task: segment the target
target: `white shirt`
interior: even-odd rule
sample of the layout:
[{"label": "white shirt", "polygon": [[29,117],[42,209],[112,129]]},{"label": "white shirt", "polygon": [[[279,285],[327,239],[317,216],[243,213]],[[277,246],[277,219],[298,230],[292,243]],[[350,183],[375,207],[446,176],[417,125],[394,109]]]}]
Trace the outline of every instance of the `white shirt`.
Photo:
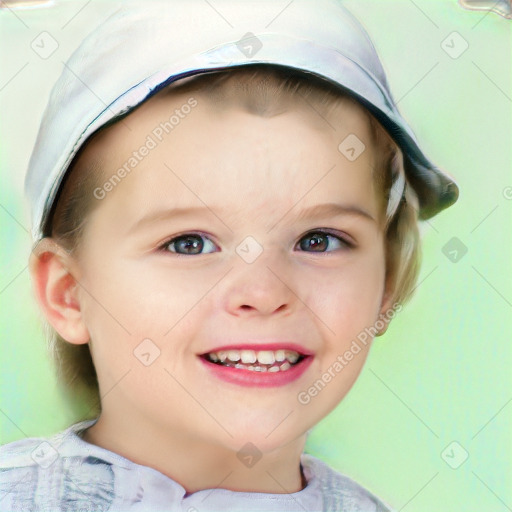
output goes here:
[{"label": "white shirt", "polygon": [[283,512],[298,511],[302,512],[329,511],[391,512],[390,508],[368,491],[349,478],[333,470],[322,461],[308,454],[301,454],[301,465],[308,485],[300,491],[288,494],[272,494],[253,492],[240,492],[219,488],[201,490],[188,495],[183,486],[156,470],[133,462],[115,453],[85,441],[80,437],[80,433],[98,420],[94,419],[77,423],[49,438],[29,438],[12,442],[0,447],[0,511],[94,512],[103,511],[115,512],[136,511],[158,512],[163,511],[197,512],[236,511]]}]

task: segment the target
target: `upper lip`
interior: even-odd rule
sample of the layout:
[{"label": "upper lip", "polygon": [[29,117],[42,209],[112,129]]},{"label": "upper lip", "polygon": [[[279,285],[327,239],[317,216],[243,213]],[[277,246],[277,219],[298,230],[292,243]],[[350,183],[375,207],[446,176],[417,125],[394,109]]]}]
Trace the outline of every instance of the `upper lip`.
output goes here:
[{"label": "upper lip", "polygon": [[236,342],[232,342],[228,344],[215,346],[199,355],[203,355],[214,352],[233,350],[254,350],[255,352],[262,351],[267,351],[288,350],[297,352],[301,355],[308,356],[313,355],[313,352],[307,349],[302,345],[295,342],[287,341],[283,340],[283,341],[262,342],[254,341],[246,341],[238,343]]}]

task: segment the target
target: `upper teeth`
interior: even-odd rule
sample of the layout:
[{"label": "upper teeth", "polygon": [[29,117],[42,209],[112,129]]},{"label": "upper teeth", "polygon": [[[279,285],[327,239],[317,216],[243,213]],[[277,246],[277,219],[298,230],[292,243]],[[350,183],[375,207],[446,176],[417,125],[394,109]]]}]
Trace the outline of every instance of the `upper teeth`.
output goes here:
[{"label": "upper teeth", "polygon": [[275,362],[282,362],[286,360],[293,364],[296,363],[300,356],[296,351],[286,350],[280,350],[272,351],[264,350],[260,351],[248,350],[235,350],[231,349],[229,350],[209,353],[208,355],[213,362],[219,361],[223,362],[228,359],[233,362],[241,361],[243,363],[248,364],[252,364],[257,361],[261,364],[266,364],[271,365]]}]

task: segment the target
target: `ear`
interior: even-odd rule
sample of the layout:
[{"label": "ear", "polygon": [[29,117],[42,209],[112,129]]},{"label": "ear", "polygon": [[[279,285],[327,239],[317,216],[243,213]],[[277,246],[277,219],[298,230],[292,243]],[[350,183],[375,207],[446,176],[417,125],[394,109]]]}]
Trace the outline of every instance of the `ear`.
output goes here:
[{"label": "ear", "polygon": [[71,269],[77,265],[71,255],[60,245],[51,238],[42,238],[33,249],[29,262],[29,269],[35,293],[39,304],[49,322],[62,338],[73,344],[86,344],[89,340],[89,334],[83,321],[78,294],[78,283]]},{"label": "ear", "polygon": [[391,320],[394,315],[391,316],[389,313],[393,308],[393,301],[394,295],[390,285],[386,282],[386,288],[383,294],[380,311],[379,312],[379,324],[384,323],[383,327],[379,329],[379,331],[376,336],[380,336],[384,334],[387,330],[389,326]]}]

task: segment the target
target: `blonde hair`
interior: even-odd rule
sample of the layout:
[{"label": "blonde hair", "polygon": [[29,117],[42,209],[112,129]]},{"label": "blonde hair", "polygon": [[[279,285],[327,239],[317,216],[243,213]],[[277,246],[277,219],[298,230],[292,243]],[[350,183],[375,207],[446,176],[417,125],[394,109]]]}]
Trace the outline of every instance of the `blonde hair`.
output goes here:
[{"label": "blonde hair", "polygon": [[[340,103],[349,102],[358,106],[368,119],[378,160],[372,172],[377,189],[381,193],[383,213],[388,213],[385,219],[386,284],[391,288],[394,301],[403,304],[411,298],[418,275],[420,263],[420,239],[418,225],[418,197],[406,178],[402,151],[373,115],[348,93],[329,82],[303,72],[271,65],[259,64],[201,74],[172,84],[161,93],[197,91],[205,95],[212,103],[221,105],[237,103],[248,111],[261,116],[272,116],[283,106],[283,102],[297,96],[308,102],[327,115]],[[103,181],[101,163],[80,158],[87,142],[75,157],[67,173],[43,230],[44,236],[52,237],[72,254],[79,253],[81,236],[88,217],[94,206],[92,191]],[[101,411],[98,381],[88,344],[76,345],[69,343],[47,324],[48,348],[54,363],[58,381],[68,393],[75,403],[78,394],[89,409],[83,415],[85,419],[97,417]],[[103,127],[88,140],[98,136],[107,127]]]}]

